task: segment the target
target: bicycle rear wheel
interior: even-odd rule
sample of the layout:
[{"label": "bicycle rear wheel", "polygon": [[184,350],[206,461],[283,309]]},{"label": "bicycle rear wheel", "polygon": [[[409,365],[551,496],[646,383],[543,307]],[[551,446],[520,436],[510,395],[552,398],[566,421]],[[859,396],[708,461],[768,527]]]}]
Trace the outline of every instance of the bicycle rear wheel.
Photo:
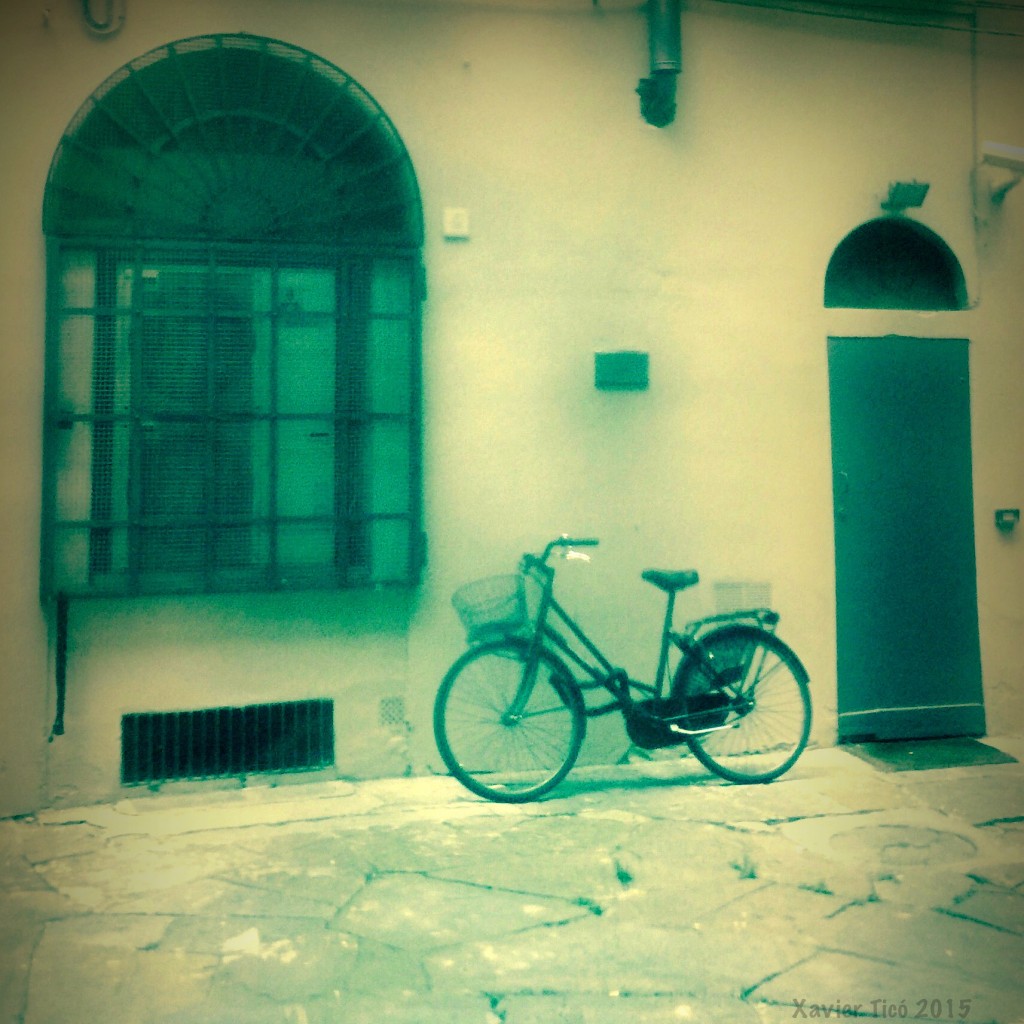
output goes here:
[{"label": "bicycle rear wheel", "polygon": [[793,766],[807,745],[812,718],[807,673],[794,652],[774,635],[752,626],[736,624],[717,629],[698,640],[699,647],[682,660],[674,679],[673,694],[684,696],[688,717],[679,723],[687,728],[712,730],[687,737],[687,742],[695,757],[709,770],[730,781],[741,783],[764,783],[779,777]]},{"label": "bicycle rear wheel", "polygon": [[526,706],[516,715],[510,711],[521,680],[529,650],[527,642],[505,639],[471,648],[452,665],[441,684],[435,702],[433,724],[438,751],[451,774],[469,790],[492,801],[518,803],[536,799],[556,786],[573,766],[583,741],[586,721],[582,699],[576,685],[556,658],[542,651],[535,684]]}]

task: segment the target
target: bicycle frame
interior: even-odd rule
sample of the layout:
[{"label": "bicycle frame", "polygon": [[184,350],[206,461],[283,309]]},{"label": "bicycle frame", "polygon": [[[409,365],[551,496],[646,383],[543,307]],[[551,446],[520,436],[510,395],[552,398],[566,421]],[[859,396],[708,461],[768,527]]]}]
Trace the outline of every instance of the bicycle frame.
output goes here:
[{"label": "bicycle frame", "polygon": [[[663,695],[670,643],[684,641],[683,635],[672,633],[671,629],[674,595],[670,595],[662,634],[658,673],[653,686],[631,679],[625,670],[613,664],[558,601],[553,594],[555,570],[546,563],[551,546],[542,557],[525,555],[520,570],[541,585],[541,596],[522,681],[508,713],[509,717],[520,715],[532,692],[542,648],[555,650],[589,677],[589,682],[574,681],[581,690],[606,689],[612,697],[611,701],[597,707],[586,707],[585,714],[590,718],[617,711],[626,711],[635,703],[631,691],[635,690],[652,699]],[[549,623],[552,616],[586,654],[581,653],[560,630]]]},{"label": "bicycle frame", "polygon": [[[668,592],[661,636],[657,671],[653,685],[638,682],[610,661],[554,596],[555,569],[547,564],[547,559],[557,542],[552,542],[541,556],[524,555],[519,570],[541,586],[540,601],[521,682],[514,699],[504,717],[509,721],[521,717],[533,691],[542,648],[556,651],[589,677],[589,682],[573,681],[582,690],[605,689],[613,699],[601,706],[584,708],[586,717],[591,718],[617,711],[628,712],[636,705],[632,691],[638,691],[645,699],[658,700],[665,698],[670,649],[676,647],[682,657],[696,656],[714,673],[714,668],[707,663],[699,639],[703,633],[717,625],[746,620],[756,621],[760,627],[773,632],[779,616],[768,608],[714,615],[689,622],[681,633],[672,629],[676,592]],[[671,729],[683,735],[709,732],[729,726],[692,730],[672,724]],[[561,630],[549,624],[552,616],[591,660],[574,647]]]}]

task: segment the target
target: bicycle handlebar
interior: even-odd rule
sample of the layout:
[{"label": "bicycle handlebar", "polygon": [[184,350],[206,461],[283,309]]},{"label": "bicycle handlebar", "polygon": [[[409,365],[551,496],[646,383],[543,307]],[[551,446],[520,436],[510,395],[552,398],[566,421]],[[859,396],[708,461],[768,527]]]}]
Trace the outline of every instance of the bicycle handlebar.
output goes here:
[{"label": "bicycle handlebar", "polygon": [[539,563],[545,564],[553,550],[560,547],[565,548],[592,546],[596,546],[600,543],[598,538],[572,538],[564,534],[547,544],[541,556],[534,556]]}]

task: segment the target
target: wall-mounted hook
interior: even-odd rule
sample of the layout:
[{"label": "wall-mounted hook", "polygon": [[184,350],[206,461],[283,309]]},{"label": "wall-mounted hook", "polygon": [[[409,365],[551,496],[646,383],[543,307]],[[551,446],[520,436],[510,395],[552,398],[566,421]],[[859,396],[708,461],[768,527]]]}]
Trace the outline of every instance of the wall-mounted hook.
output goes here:
[{"label": "wall-mounted hook", "polygon": [[104,36],[114,34],[123,26],[126,16],[126,0],[104,0],[104,14],[102,18],[97,18],[92,12],[93,0],[81,0],[82,4],[83,17],[89,30],[95,34]]}]

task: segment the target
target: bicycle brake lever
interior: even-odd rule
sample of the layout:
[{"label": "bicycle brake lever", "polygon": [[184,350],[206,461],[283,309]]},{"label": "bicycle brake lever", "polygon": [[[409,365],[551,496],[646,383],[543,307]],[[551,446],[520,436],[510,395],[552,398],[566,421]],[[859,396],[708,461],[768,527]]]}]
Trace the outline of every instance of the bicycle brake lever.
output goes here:
[{"label": "bicycle brake lever", "polygon": [[577,551],[571,548],[564,551],[563,557],[568,560],[581,560],[587,562],[591,562],[591,556],[586,553]]}]

